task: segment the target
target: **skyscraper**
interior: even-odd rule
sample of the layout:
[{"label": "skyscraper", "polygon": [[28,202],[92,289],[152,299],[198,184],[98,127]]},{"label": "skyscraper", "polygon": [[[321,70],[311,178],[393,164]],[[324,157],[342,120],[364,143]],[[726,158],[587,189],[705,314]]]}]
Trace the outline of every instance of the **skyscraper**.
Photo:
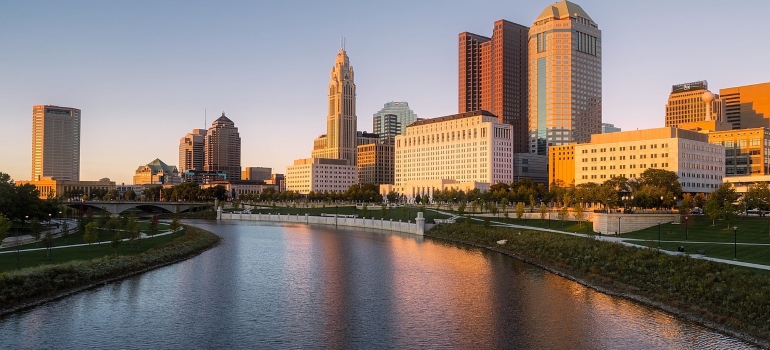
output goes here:
[{"label": "skyscraper", "polygon": [[327,133],[316,139],[311,157],[315,158],[346,159],[349,165],[356,165],[357,160],[356,153],[356,133],[357,129],[356,104],[356,87],[354,81],[354,73],[345,50],[342,46],[337,55],[335,64],[330,73],[330,81],[328,89],[328,98]]},{"label": "skyscraper", "polygon": [[513,125],[514,153],[528,152],[527,143],[528,98],[527,91],[528,68],[527,27],[504,20],[499,20],[494,23],[493,34],[491,38],[465,32],[459,34],[458,71],[458,112],[462,113],[480,110],[486,110],[496,115],[499,122]]},{"label": "skyscraper", "polygon": [[180,172],[183,173],[193,170],[199,171],[203,171],[205,162],[205,137],[208,130],[202,129],[193,129],[191,133],[189,133],[180,139],[179,148],[179,162]]},{"label": "skyscraper", "polygon": [[529,152],[547,156],[548,146],[561,145],[571,142],[589,142],[592,134],[601,133],[602,111],[601,62],[601,32],[596,24],[580,6],[568,1],[560,1],[552,5],[547,6],[535,20],[529,32]]},{"label": "skyscraper", "polygon": [[79,181],[80,141],[80,121],[81,113],[79,109],[46,105],[34,105],[33,110],[32,143],[32,169],[31,173],[32,181],[38,181],[45,177],[52,177],[58,180],[64,180]]},{"label": "skyscraper", "polygon": [[392,145],[396,136],[405,134],[407,126],[417,121],[418,117],[409,107],[407,102],[387,102],[381,110],[373,115],[373,133],[380,135],[381,142]]},{"label": "skyscraper", "polygon": [[205,155],[204,170],[225,173],[228,180],[240,180],[241,174],[241,140],[237,129],[232,121],[223,114],[212,123],[205,136]]}]

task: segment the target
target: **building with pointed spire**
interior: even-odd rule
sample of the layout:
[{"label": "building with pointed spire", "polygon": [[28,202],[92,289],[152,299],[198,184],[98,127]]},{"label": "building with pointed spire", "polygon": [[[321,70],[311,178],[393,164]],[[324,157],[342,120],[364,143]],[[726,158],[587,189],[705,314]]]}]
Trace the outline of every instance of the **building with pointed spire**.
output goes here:
[{"label": "building with pointed spire", "polygon": [[598,26],[580,6],[569,1],[559,1],[545,8],[529,29],[529,109],[529,152],[541,155],[547,155],[550,146],[562,145],[574,142],[590,142],[592,134],[601,134],[602,113],[601,56],[602,56],[601,33]]},{"label": "building with pointed spire", "polygon": [[241,176],[241,141],[238,130],[230,119],[226,117],[224,111],[221,116],[212,123],[205,136],[205,153],[204,170],[208,172],[225,173],[227,180],[240,180]]},{"label": "building with pointed spire", "polygon": [[334,66],[331,70],[328,91],[327,133],[316,139],[314,143],[313,158],[343,159],[347,160],[349,165],[356,165],[357,161],[356,150],[357,119],[356,114],[356,87],[354,81],[354,72],[347,55],[343,44],[337,55]]}]

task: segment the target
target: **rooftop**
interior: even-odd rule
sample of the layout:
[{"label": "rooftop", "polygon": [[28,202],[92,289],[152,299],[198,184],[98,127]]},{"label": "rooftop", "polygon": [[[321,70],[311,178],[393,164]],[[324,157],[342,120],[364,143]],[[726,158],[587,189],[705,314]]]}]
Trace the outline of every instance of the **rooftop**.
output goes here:
[{"label": "rooftop", "polygon": [[497,116],[490,112],[485,110],[478,110],[474,111],[458,114],[450,115],[441,117],[426,119],[420,119],[407,127],[412,127],[434,123],[443,122],[451,120],[459,119],[476,116],[488,116],[492,117],[497,118]]},{"label": "rooftop", "polygon": [[560,1],[546,7],[540,15],[536,18],[534,22],[549,18],[562,19],[567,18],[571,16],[580,17],[593,21],[588,15],[580,6],[569,1]]}]

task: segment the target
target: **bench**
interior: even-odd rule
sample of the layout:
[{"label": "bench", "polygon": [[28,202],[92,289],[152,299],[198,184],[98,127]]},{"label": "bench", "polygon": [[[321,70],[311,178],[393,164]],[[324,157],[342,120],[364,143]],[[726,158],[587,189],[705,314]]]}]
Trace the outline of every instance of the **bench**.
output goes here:
[{"label": "bench", "polygon": [[706,252],[705,249],[700,249],[696,251],[696,253],[701,255],[705,255]]}]

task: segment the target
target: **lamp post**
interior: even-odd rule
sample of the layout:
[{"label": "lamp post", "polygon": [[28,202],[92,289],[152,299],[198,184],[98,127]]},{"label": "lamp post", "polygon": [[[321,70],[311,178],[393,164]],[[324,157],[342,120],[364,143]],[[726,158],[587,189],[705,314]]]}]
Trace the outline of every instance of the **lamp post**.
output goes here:
[{"label": "lamp post", "polygon": [[733,227],[734,231],[734,260],[737,260],[737,226],[735,226]]},{"label": "lamp post", "polygon": [[685,221],[685,241],[689,240],[688,239],[688,221],[689,217],[687,215],[684,217]]},{"label": "lamp post", "polygon": [[620,225],[621,221],[621,217],[619,215],[618,220],[618,228],[617,235],[619,236],[621,232]]},{"label": "lamp post", "polygon": [[661,233],[661,223],[662,222],[658,221],[658,249],[660,250]]}]

